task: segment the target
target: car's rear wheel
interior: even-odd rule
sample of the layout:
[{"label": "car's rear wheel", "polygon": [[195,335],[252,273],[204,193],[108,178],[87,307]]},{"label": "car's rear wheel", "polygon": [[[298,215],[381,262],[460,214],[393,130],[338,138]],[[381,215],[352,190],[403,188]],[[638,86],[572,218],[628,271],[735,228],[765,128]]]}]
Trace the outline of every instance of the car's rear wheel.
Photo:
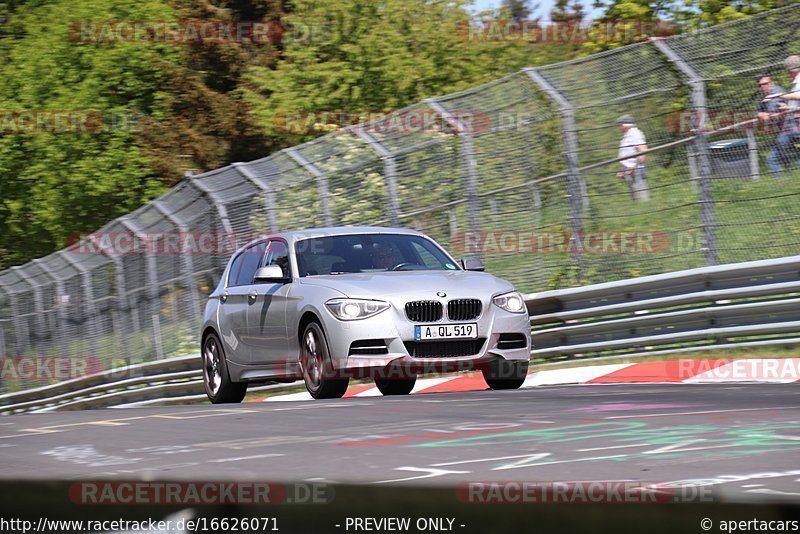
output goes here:
[{"label": "car's rear wheel", "polygon": [[494,390],[498,390],[517,389],[521,387],[526,378],[529,366],[527,361],[508,361],[502,358],[497,358],[481,371],[488,386]]},{"label": "car's rear wheel", "polygon": [[308,391],[314,399],[341,398],[346,391],[349,383],[349,378],[336,378],[331,360],[325,335],[320,325],[315,322],[311,322],[305,328],[301,341],[301,348],[300,363],[304,382]]},{"label": "car's rear wheel", "polygon": [[416,377],[403,379],[375,378],[375,383],[380,392],[385,396],[392,395],[406,395],[410,393],[414,387],[416,382]]},{"label": "car's rear wheel", "polygon": [[247,383],[232,382],[229,375],[224,351],[221,343],[214,333],[208,335],[204,341],[202,355],[204,388],[209,399],[213,404],[234,403],[239,403],[244,399],[247,389]]}]

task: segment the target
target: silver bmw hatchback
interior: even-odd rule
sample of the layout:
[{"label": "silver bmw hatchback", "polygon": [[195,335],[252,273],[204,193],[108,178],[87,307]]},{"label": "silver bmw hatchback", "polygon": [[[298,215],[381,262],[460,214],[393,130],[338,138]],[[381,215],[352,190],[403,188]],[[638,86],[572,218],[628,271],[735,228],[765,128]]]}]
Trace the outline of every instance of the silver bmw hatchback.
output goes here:
[{"label": "silver bmw hatchback", "polygon": [[259,238],[238,250],[229,261],[217,288],[211,293],[206,306],[201,340],[205,390],[212,403],[242,402],[249,384],[302,379],[313,398],[338,398],[345,394],[350,378],[372,378],[383,395],[409,394],[419,374],[479,369],[491,389],[517,389],[525,381],[530,353],[530,322],[524,300],[510,283],[484,272],[480,259],[467,257],[458,262],[428,236],[412,230],[374,227],[339,227],[280,233]]}]

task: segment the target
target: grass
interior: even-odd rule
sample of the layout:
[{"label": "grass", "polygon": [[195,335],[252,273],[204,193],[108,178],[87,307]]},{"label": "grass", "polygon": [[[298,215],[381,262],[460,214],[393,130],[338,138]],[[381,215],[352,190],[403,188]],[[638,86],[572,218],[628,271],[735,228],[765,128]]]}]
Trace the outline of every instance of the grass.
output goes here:
[{"label": "grass", "polygon": [[[503,245],[488,241],[484,254],[487,270],[511,281],[524,293],[597,283],[698,267],[707,266],[698,185],[691,178],[685,150],[676,150],[668,166],[667,155],[655,156],[647,174],[652,199],[646,202],[632,200],[625,182],[614,174],[613,166],[585,176],[588,186],[588,207],[581,212],[581,224],[585,233],[644,232],[654,235],[652,248],[627,253],[610,250],[583,254],[584,270],[579,274],[576,255],[561,248],[544,246],[539,253],[504,249]],[[713,178],[712,183],[712,215],[715,222],[718,260],[720,264],[785,256],[798,253],[800,242],[800,170],[787,170],[780,178],[763,173],[757,181],[745,178]],[[525,188],[497,195],[493,210],[481,204],[481,230],[485,232],[532,232],[551,238],[572,229],[565,182],[556,180],[541,187],[541,206],[536,210]],[[455,209],[457,221],[467,221],[467,207],[463,205]],[[450,241],[439,224],[432,233],[446,244]],[[527,176],[508,177],[508,183],[522,182]],[[767,172],[763,154],[761,172]]]}]

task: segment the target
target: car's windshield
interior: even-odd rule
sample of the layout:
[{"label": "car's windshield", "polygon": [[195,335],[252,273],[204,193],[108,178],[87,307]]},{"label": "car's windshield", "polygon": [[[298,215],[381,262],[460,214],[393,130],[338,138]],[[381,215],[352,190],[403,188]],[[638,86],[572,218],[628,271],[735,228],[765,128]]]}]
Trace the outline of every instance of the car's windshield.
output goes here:
[{"label": "car's windshield", "polygon": [[437,246],[426,238],[414,235],[396,234],[357,234],[319,237],[298,241],[295,245],[295,249],[300,276],[326,275],[352,273],[421,270],[459,270],[458,266]]}]

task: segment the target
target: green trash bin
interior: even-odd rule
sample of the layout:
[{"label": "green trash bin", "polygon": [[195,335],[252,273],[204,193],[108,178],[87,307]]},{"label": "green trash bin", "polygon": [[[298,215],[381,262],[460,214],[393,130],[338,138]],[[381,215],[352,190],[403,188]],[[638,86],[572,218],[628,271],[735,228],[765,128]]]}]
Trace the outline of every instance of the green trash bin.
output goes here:
[{"label": "green trash bin", "polygon": [[750,169],[748,141],[745,137],[741,139],[729,139],[716,141],[709,143],[709,157],[712,169],[712,176],[715,178],[749,178],[751,174]]}]

